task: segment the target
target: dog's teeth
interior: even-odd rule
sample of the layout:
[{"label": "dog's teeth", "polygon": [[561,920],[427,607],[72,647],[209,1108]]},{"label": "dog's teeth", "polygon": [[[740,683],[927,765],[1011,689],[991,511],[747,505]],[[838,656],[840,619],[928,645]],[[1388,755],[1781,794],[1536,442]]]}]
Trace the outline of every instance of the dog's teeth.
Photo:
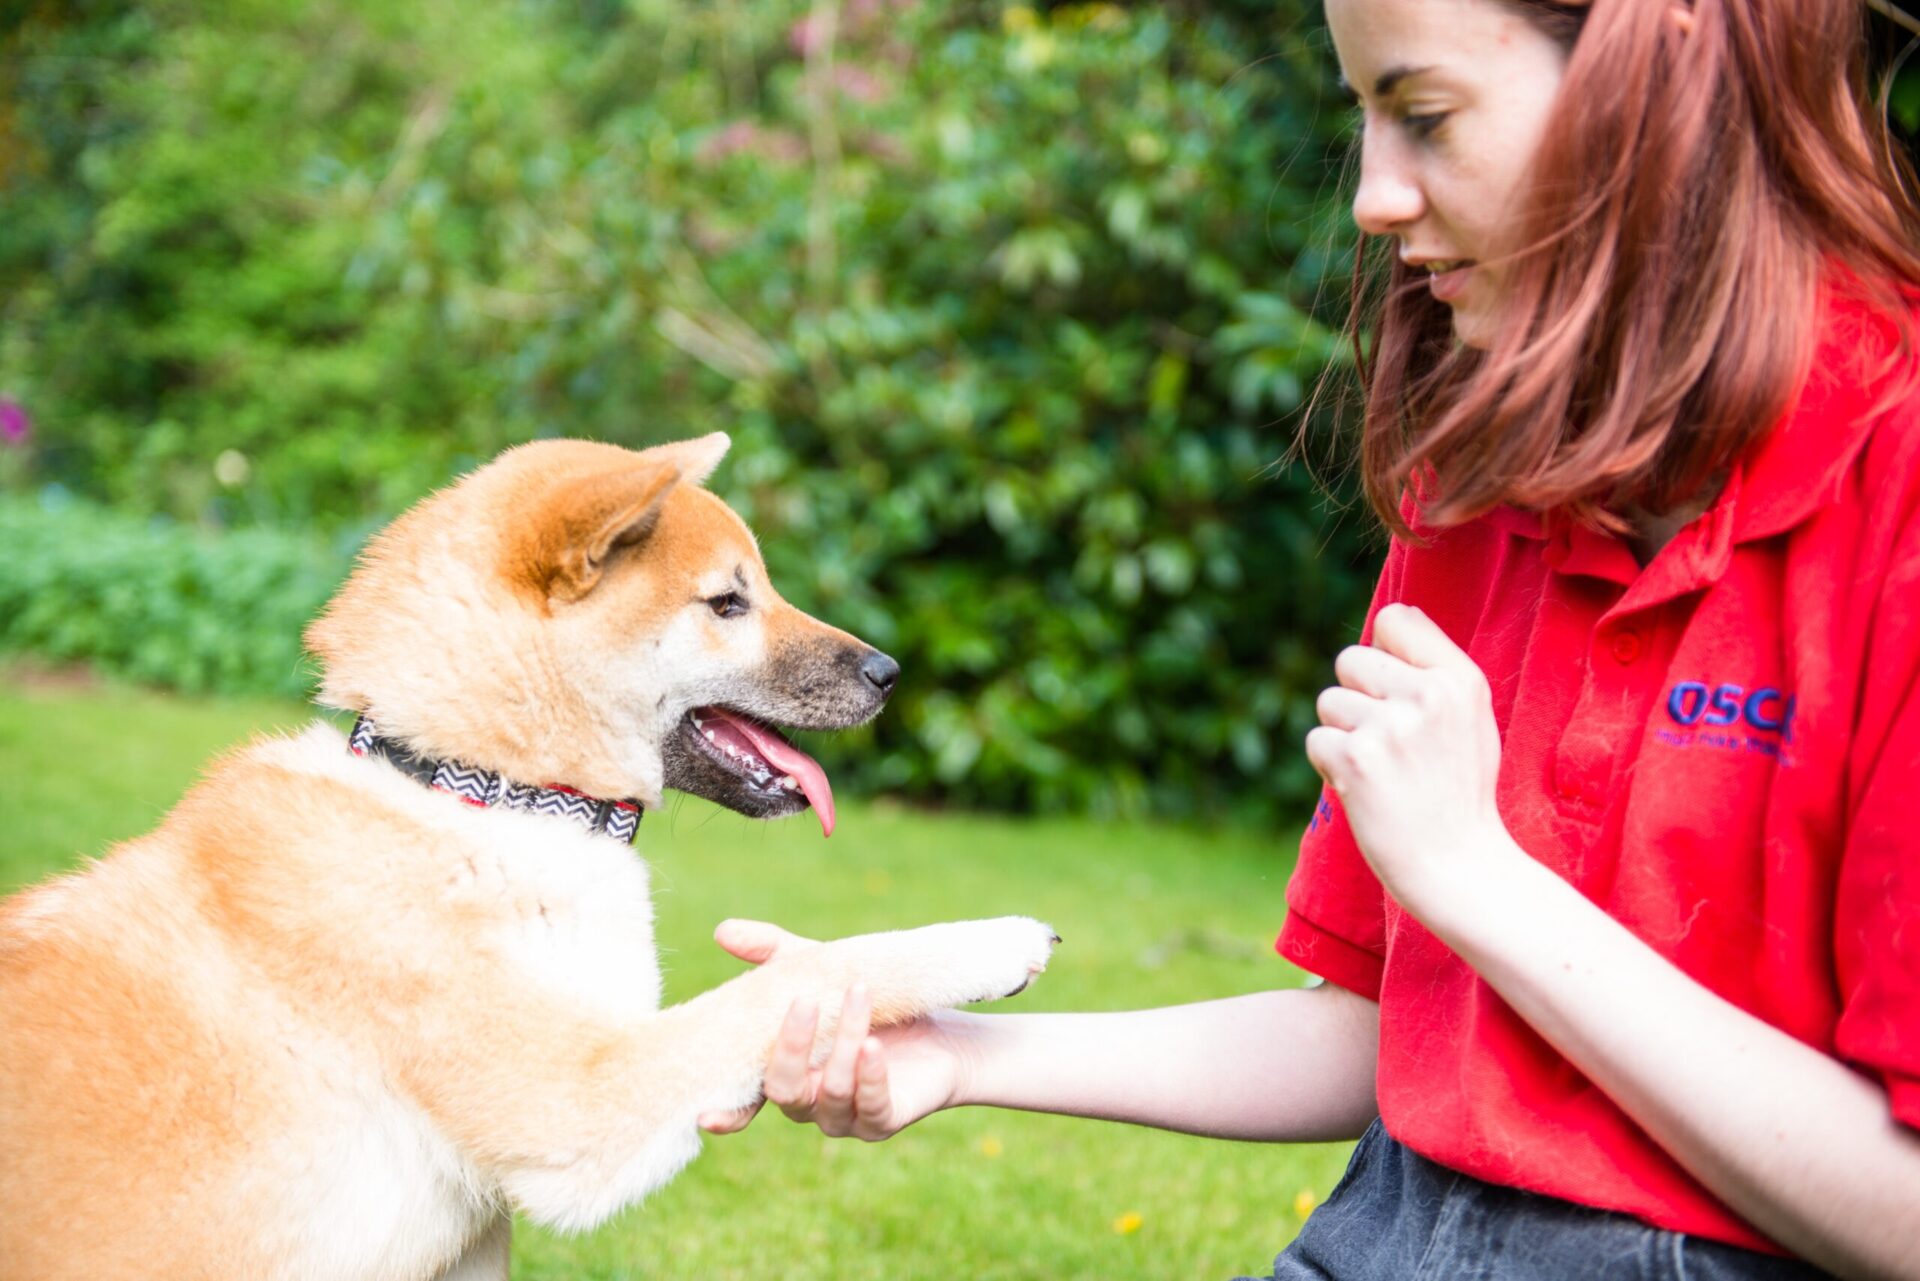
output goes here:
[{"label": "dog's teeth", "polygon": [[795,779],[790,775],[785,775],[780,780],[780,784],[784,790],[796,790],[798,785]]},{"label": "dog's teeth", "polygon": [[707,730],[703,732],[705,737],[710,742],[718,742],[717,737],[714,731]]}]

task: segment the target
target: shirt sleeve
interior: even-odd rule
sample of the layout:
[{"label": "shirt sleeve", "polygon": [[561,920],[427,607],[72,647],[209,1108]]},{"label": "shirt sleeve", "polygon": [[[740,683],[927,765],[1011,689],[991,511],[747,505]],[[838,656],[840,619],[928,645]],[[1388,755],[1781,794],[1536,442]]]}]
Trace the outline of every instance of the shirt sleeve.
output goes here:
[{"label": "shirt sleeve", "polygon": [[1834,1037],[1841,1057],[1877,1075],[1888,1089],[1893,1114],[1908,1126],[1920,1129],[1920,822],[1916,822],[1914,798],[1920,795],[1920,519],[1910,519],[1892,570],[1880,592],[1868,654],[1861,716],[1849,751],[1851,805],[1836,894],[1834,942],[1842,1011]]},{"label": "shirt sleeve", "polygon": [[[1324,789],[1302,840],[1298,861],[1287,888],[1288,912],[1275,948],[1292,963],[1373,1001],[1379,998],[1386,951],[1386,895],[1358,849],[1340,803],[1330,789]],[[1390,548],[1362,631],[1361,644],[1371,640],[1373,619],[1384,605],[1401,599],[1408,548],[1397,538]]]}]

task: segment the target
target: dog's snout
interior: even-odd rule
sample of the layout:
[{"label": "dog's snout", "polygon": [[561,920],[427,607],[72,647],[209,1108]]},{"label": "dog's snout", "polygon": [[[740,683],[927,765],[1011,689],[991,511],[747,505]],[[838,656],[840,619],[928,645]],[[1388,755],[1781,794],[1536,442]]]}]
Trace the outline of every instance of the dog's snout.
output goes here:
[{"label": "dog's snout", "polygon": [[877,650],[868,655],[861,665],[861,674],[879,693],[883,698],[890,695],[900,672],[899,664],[889,656]]}]

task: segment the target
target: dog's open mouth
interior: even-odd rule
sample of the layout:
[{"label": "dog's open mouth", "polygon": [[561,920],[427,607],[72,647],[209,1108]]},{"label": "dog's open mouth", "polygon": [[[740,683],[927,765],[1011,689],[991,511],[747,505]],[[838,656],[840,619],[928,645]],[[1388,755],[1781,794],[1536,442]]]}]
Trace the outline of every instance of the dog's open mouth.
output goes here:
[{"label": "dog's open mouth", "polygon": [[815,811],[825,835],[830,836],[835,824],[834,800],[826,772],[817,762],[770,727],[733,711],[713,705],[690,710],[682,727],[700,751],[766,800],[796,800],[801,796]]}]

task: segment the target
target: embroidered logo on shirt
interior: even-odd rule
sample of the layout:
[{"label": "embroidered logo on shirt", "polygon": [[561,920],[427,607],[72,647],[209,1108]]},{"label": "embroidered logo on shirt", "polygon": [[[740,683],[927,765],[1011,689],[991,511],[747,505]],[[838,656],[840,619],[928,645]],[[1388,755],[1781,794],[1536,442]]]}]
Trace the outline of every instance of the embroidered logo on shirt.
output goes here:
[{"label": "embroidered logo on shirt", "polygon": [[1330,821],[1332,817],[1332,810],[1329,802],[1323,793],[1317,804],[1313,815],[1306,829],[1307,834],[1311,834],[1324,823]]},{"label": "embroidered logo on shirt", "polygon": [[1750,751],[1773,757],[1780,757],[1782,746],[1791,743],[1796,698],[1776,687],[1764,686],[1751,689],[1732,683],[1712,684],[1690,680],[1675,683],[1668,692],[1664,710],[1677,729],[1658,728],[1655,737],[1664,744],[1683,747],[1699,745],[1730,751]]}]

